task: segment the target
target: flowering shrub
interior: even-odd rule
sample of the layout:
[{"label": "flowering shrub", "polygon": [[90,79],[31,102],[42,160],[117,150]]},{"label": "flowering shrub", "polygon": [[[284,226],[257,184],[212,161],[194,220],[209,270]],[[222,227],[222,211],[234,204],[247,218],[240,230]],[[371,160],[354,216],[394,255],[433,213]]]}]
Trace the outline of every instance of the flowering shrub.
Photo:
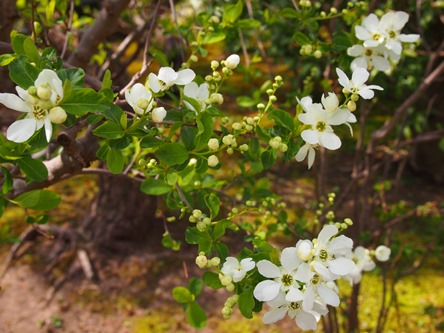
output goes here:
[{"label": "flowering shrub", "polygon": [[[338,150],[342,145],[340,126],[345,125],[353,136],[353,128],[359,120],[360,98],[374,104],[372,99],[388,87],[371,84],[377,71],[391,72],[402,57],[403,43],[417,42],[419,35],[406,35],[401,32],[408,20],[408,13],[389,11],[379,18],[374,14],[362,17],[361,23],[354,28],[357,45],[349,46],[355,38],[336,34],[331,43],[312,45],[309,38],[301,33],[296,33],[295,39],[300,45],[300,54],[320,59],[329,52],[338,52],[342,60],[352,55],[351,69],[333,62],[334,74],[326,84],[319,103],[310,89],[290,93],[296,112],[281,109],[279,104],[280,92],[285,89],[286,77],[277,74],[272,81],[265,82],[262,93],[242,100],[255,110],[240,120],[227,117],[224,107],[226,86],[235,86],[231,78],[237,70],[247,71],[239,54],[232,54],[219,60],[211,59],[209,74],[193,68],[200,55],[206,55],[205,46],[229,38],[229,31],[257,28],[260,22],[252,18],[241,19],[243,3],[225,5],[222,16],[213,15],[204,21],[205,14],[200,16],[202,28],[190,37],[191,55],[178,70],[163,64],[158,71],[151,71],[145,81],[133,80],[119,94],[114,90],[110,72],[106,72],[97,88],[86,87],[85,72],[79,68],[65,68],[56,51],[50,48],[38,49],[33,38],[17,33],[11,34],[13,53],[1,58],[1,64],[9,66],[10,76],[17,86],[17,94],[0,93],[0,101],[4,106],[26,114],[7,128],[6,138],[1,135],[0,163],[3,177],[0,213],[11,203],[27,209],[49,210],[57,206],[61,199],[57,194],[42,188],[68,176],[68,171],[56,173],[36,153],[54,143],[54,134],[78,126],[86,128],[101,144],[95,155],[105,163],[108,172],[133,177],[141,182],[140,190],[145,194],[162,197],[169,208],[178,214],[169,213],[168,221],[187,218],[191,224],[186,230],[185,241],[198,247],[196,265],[205,270],[201,280],[192,280],[189,287],[176,287],[173,292],[174,298],[184,305],[190,324],[200,328],[205,325],[206,315],[196,300],[203,283],[214,289],[223,288],[232,293],[222,310],[223,317],[229,318],[236,304],[245,317],[250,318],[264,307],[263,323],[273,323],[289,315],[302,330],[315,329],[321,317],[327,314],[330,307],[339,307],[340,301],[337,280],[343,278],[353,284],[359,283],[363,272],[375,268],[374,258],[383,263],[390,259],[390,249],[382,244],[373,250],[358,246],[353,249],[353,240],[345,235],[352,222],[348,217],[339,223],[334,217],[313,221],[314,229],[320,233],[313,239],[303,237],[304,232],[300,231],[294,246],[279,251],[268,242],[274,231],[289,230],[285,205],[270,189],[268,182],[251,180],[280,161],[307,160],[309,169],[314,166],[316,153],[325,155],[325,150]],[[318,28],[317,20],[334,19],[338,13],[333,7],[328,14],[311,7],[311,1],[300,1],[301,12],[289,8],[281,15],[297,18],[303,13],[317,14],[310,24]],[[224,234],[243,231],[250,245],[237,254],[230,252]],[[176,250],[180,245],[165,231],[163,244]],[[13,181],[17,172],[16,165],[28,183],[18,187]],[[218,169],[229,170],[232,181],[218,178]],[[237,194],[232,197],[223,191],[227,183],[236,187]],[[241,217],[260,216],[260,223],[251,223]],[[240,163],[235,169],[230,161],[231,156]],[[266,231],[268,223],[276,225],[274,230]],[[344,19],[349,19],[350,12],[344,12]],[[353,13],[357,17],[362,8]]]}]

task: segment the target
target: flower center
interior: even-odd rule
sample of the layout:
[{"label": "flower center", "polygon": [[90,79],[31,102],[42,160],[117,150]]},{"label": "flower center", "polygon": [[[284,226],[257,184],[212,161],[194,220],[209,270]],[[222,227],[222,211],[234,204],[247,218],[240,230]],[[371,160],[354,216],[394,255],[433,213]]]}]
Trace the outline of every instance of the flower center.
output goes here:
[{"label": "flower center", "polygon": [[287,287],[291,286],[292,285],[294,280],[292,276],[289,274],[284,274],[281,279],[283,285]]},{"label": "flower center", "polygon": [[373,40],[378,41],[379,41],[380,37],[381,39],[381,34],[379,33],[374,33],[372,37]]},{"label": "flower center", "polygon": [[314,275],[310,281],[313,285],[317,285],[318,284],[320,280],[320,276],[318,274],[314,274]]},{"label": "flower center", "polygon": [[396,32],[392,30],[388,32],[389,37],[393,39],[397,36]]},{"label": "flower center", "polygon": [[163,86],[165,87],[167,85],[165,81],[159,79],[159,83]]},{"label": "flower center", "polygon": [[319,257],[322,261],[326,261],[328,258],[328,254],[326,250],[325,249],[321,249],[323,250],[320,250]]},{"label": "flower center", "polygon": [[47,110],[42,108],[38,105],[34,105],[33,108],[33,114],[35,119],[38,120],[42,120],[46,118],[48,113],[48,111]]},{"label": "flower center", "polygon": [[296,310],[300,308],[301,307],[300,302],[291,302],[289,306],[291,309]]},{"label": "flower center", "polygon": [[366,49],[365,51],[365,55],[368,57],[372,56],[373,52],[371,49]]},{"label": "flower center", "polygon": [[326,123],[322,121],[318,121],[320,122],[317,122],[316,126],[316,130],[319,132],[321,132],[325,131],[326,127]]}]

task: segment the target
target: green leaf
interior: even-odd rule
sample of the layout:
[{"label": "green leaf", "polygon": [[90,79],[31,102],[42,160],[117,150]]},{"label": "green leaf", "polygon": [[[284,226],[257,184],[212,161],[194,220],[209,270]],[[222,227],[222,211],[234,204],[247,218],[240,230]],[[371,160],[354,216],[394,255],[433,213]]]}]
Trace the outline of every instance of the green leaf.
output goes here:
[{"label": "green leaf", "polygon": [[41,160],[33,159],[33,158],[29,156],[25,156],[20,159],[17,162],[22,172],[26,174],[31,180],[38,181],[42,181],[48,178],[48,171],[46,167],[42,161]]},{"label": "green leaf", "polygon": [[141,148],[153,148],[158,147],[163,144],[163,141],[151,136],[146,136],[148,137],[145,137],[141,140],[140,145]]},{"label": "green leaf", "polygon": [[104,123],[99,126],[94,130],[93,129],[93,134],[100,137],[110,139],[115,139],[122,138],[125,134],[123,130],[119,124],[112,121],[105,121]]},{"label": "green leaf", "polygon": [[202,291],[203,286],[203,282],[201,279],[193,277],[194,278],[191,278],[189,285],[189,289],[191,293],[197,297],[199,296]]},{"label": "green leaf", "polygon": [[122,172],[124,167],[124,159],[122,153],[119,149],[111,148],[110,148],[107,153],[107,159],[106,157],[107,166],[110,171],[115,174],[118,174]]},{"label": "green leaf", "polygon": [[162,66],[166,67],[170,65],[168,58],[162,51],[153,47],[150,47],[149,52],[155,60],[157,60],[161,65]]},{"label": "green leaf", "polygon": [[142,192],[148,195],[154,195],[156,196],[165,194],[171,191],[172,187],[162,180],[160,179],[148,178],[142,183],[140,188]]},{"label": "green leaf", "polygon": [[115,122],[116,123],[120,123],[121,119],[124,114],[123,110],[119,107],[113,104],[111,104],[103,113],[103,114],[106,118]]},{"label": "green leaf", "polygon": [[84,85],[84,79],[85,73],[83,69],[77,68],[69,68],[65,69],[65,68],[57,71],[57,74],[60,79],[64,82],[67,80],[69,80],[73,89],[78,88],[82,88]]},{"label": "green leaf", "polygon": [[111,73],[109,69],[107,69],[104,74],[103,81],[102,79],[101,91],[105,90],[106,89],[111,89],[112,85]]},{"label": "green leaf", "polygon": [[218,215],[220,207],[220,200],[213,192],[205,197],[205,202],[207,206],[210,211],[210,215],[211,219],[213,219]]},{"label": "green leaf", "polygon": [[13,178],[10,172],[6,167],[0,166],[1,171],[0,174],[0,178],[3,182],[2,188],[2,192],[3,194],[7,194],[13,187]]},{"label": "green leaf", "polygon": [[238,304],[239,309],[243,316],[249,319],[253,318],[252,311],[255,306],[255,302],[253,294],[253,288],[250,288],[245,290],[239,295]]},{"label": "green leaf", "polygon": [[186,311],[187,315],[188,323],[189,321],[190,325],[198,329],[202,329],[206,326],[207,318],[205,311],[204,311],[200,305],[195,302],[191,302],[193,303],[189,303]]},{"label": "green leaf", "polygon": [[9,64],[8,69],[9,67],[9,75],[12,81],[22,88],[27,90],[31,85],[32,87],[39,74],[39,70],[35,67],[27,62],[26,62],[24,57],[21,56]]},{"label": "green leaf", "polygon": [[242,13],[243,8],[243,4],[240,0],[235,4],[227,4],[224,6],[222,19],[222,23],[223,25],[230,24],[234,23],[239,17]]},{"label": "green leaf", "polygon": [[174,143],[168,143],[163,145],[156,151],[155,155],[161,162],[166,164],[170,166],[184,163],[189,157],[189,153],[185,147],[178,143],[172,142]]},{"label": "green leaf", "polygon": [[21,34],[14,30],[15,31],[12,31],[10,35],[11,41],[11,45],[14,52],[18,55],[26,56],[26,54],[24,46],[25,40],[30,37],[23,34]]},{"label": "green leaf", "polygon": [[235,27],[241,29],[248,29],[257,28],[261,26],[261,25],[260,21],[253,19],[243,19],[241,20],[240,20],[235,23]]},{"label": "green leaf", "polygon": [[210,234],[206,231],[200,231],[195,227],[190,227],[186,229],[186,231],[185,235],[186,241],[190,244],[198,244],[198,251],[201,252],[209,253],[211,251],[212,247],[213,240]]},{"label": "green leaf", "polygon": [[311,39],[306,35],[299,31],[297,31],[294,35],[293,33],[293,38],[298,44],[303,45],[311,44],[313,43]]},{"label": "green leaf", "polygon": [[28,37],[24,40],[23,47],[26,55],[29,59],[32,62],[36,64],[40,61],[40,56],[39,52],[32,39]]},{"label": "green leaf", "polygon": [[258,102],[250,97],[248,96],[240,96],[236,98],[236,101],[239,106],[247,108],[248,107],[252,107],[258,104]]},{"label": "green leaf", "polygon": [[211,33],[207,33],[203,39],[202,44],[205,45],[216,43],[221,41],[225,40],[226,36],[227,35],[223,32],[209,32]]},{"label": "green leaf", "polygon": [[234,230],[237,230],[238,228],[234,223],[228,220],[224,219],[225,220],[218,221],[213,230],[213,239],[216,240],[222,237],[225,233],[227,228]]},{"label": "green leaf", "polygon": [[337,32],[333,34],[332,49],[337,52],[345,52],[347,49],[353,45],[350,37],[348,33],[342,32]]},{"label": "green leaf", "polygon": [[181,303],[185,304],[193,302],[195,298],[190,291],[190,290],[185,287],[180,286],[173,288],[172,294],[173,298],[179,303]]},{"label": "green leaf", "polygon": [[300,16],[298,12],[295,9],[287,7],[288,8],[284,8],[280,13],[281,16],[285,18],[300,18]]},{"label": "green leaf", "polygon": [[259,138],[265,142],[268,143],[270,141],[271,137],[269,133],[265,129],[260,126],[255,126],[255,131]]},{"label": "green leaf", "polygon": [[64,99],[60,105],[66,112],[71,114],[80,116],[84,115],[88,113],[103,112],[110,108],[110,104],[103,95],[89,88],[77,88],[72,90],[70,95]]},{"label": "green leaf", "polygon": [[44,190],[35,190],[23,194],[15,198],[13,202],[24,208],[30,209],[41,210],[49,210],[54,208],[58,206],[61,200],[60,196],[52,191]]},{"label": "green leaf", "polygon": [[185,126],[183,128],[182,126],[180,133],[181,139],[186,149],[190,150],[194,149],[195,145],[194,142],[197,134],[197,130],[195,127]]},{"label": "green leaf", "polygon": [[212,117],[209,113],[205,112],[201,112],[203,113],[200,113],[196,120],[197,120],[197,125],[198,131],[196,136],[194,142],[196,149],[197,150],[198,150],[206,146],[213,133],[213,122]]},{"label": "green leaf", "polygon": [[220,281],[218,274],[213,272],[207,271],[203,274],[202,279],[207,286],[214,289],[219,289],[223,287],[223,286]]},{"label": "green leaf", "polygon": [[6,66],[10,64],[10,63],[16,59],[16,56],[12,54],[3,54],[1,55],[0,56],[0,66]]},{"label": "green leaf", "polygon": [[267,169],[274,165],[274,163],[276,160],[276,153],[273,149],[269,148],[261,154],[261,161],[264,169]]},{"label": "green leaf", "polygon": [[295,130],[294,129],[294,118],[287,112],[282,110],[276,109],[277,110],[272,110],[269,114],[268,119],[274,120],[276,123],[283,126],[291,131]]}]

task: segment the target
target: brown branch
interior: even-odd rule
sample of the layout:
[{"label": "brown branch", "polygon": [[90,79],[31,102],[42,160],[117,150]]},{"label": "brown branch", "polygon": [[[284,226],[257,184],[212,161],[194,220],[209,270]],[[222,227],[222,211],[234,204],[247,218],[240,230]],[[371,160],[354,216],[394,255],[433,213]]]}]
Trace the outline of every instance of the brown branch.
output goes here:
[{"label": "brown branch", "polygon": [[86,31],[81,40],[76,51],[72,54],[68,60],[69,63],[75,67],[85,67],[89,62],[91,58],[95,53],[100,43],[104,41],[107,37],[113,33],[117,26],[118,20],[122,11],[128,6],[130,0],[107,0],[104,4],[97,18],[92,26]]},{"label": "brown branch", "polygon": [[407,112],[408,108],[412,106],[424,93],[430,86],[439,76],[440,74],[444,72],[444,60],[431,74],[426,77],[422,83],[415,92],[402,103],[395,112],[391,120],[384,124],[384,126],[373,133],[371,140],[367,148],[367,154],[372,155],[375,150],[376,142],[386,137],[390,132],[397,124],[403,115]]}]

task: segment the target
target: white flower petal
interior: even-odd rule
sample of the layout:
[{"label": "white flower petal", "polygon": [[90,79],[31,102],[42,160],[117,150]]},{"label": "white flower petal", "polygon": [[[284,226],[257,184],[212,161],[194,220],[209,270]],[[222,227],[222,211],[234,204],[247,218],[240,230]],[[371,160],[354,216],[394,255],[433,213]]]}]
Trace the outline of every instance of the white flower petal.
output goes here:
[{"label": "white flower petal", "polygon": [[328,248],[328,252],[333,254],[336,255],[344,255],[350,252],[353,246],[353,240],[345,235],[341,235],[331,240]]},{"label": "white flower petal", "polygon": [[184,85],[190,82],[195,78],[196,74],[190,69],[186,69],[182,70],[177,73],[177,77],[175,80],[175,84],[180,85]]},{"label": "white flower petal", "polygon": [[323,245],[327,243],[330,239],[332,237],[338,233],[338,228],[334,225],[325,225],[318,235],[318,243],[319,245]]},{"label": "white flower petal", "polygon": [[329,268],[330,271],[334,274],[341,276],[348,274],[354,269],[355,265],[355,263],[350,259],[342,257],[332,260],[328,260]]},{"label": "white flower petal", "polygon": [[341,147],[341,141],[339,137],[335,134],[331,132],[323,132],[320,138],[320,144],[326,148],[330,150],[335,150]]},{"label": "white flower petal", "polygon": [[357,38],[363,41],[365,41],[371,38],[372,37],[368,30],[361,26],[356,26],[355,29],[355,33]]},{"label": "white flower petal", "polygon": [[353,45],[353,46],[348,48],[347,50],[347,54],[350,56],[357,57],[362,55],[365,53],[365,49],[362,45],[356,44],[358,45]]},{"label": "white flower petal", "polygon": [[298,152],[295,157],[296,161],[300,162],[304,160],[306,158],[308,151],[308,150],[310,146],[309,144],[306,144],[302,146]]},{"label": "white flower petal", "polygon": [[166,88],[168,88],[173,85],[178,78],[178,73],[174,72],[176,71],[170,67],[161,67],[159,70],[158,79],[164,82],[166,86]]},{"label": "white flower petal", "polygon": [[313,307],[314,302],[316,298],[316,294],[314,289],[313,286],[308,286],[310,287],[307,287],[304,293],[304,298],[302,302],[302,307],[304,311],[310,311]]},{"label": "white flower petal", "polygon": [[340,68],[336,68],[336,72],[338,76],[338,81],[342,86],[348,90],[350,90],[350,81],[347,76]]},{"label": "white flower petal", "polygon": [[286,295],[286,300],[290,302],[297,302],[302,301],[304,297],[304,293],[301,291],[293,287],[290,287],[290,288]]},{"label": "white flower petal", "polygon": [[296,247],[287,247],[282,251],[281,258],[280,258],[282,266],[284,267],[287,272],[291,272],[297,268],[300,265],[301,261],[297,255],[297,251]]},{"label": "white flower petal", "polygon": [[6,136],[8,140],[15,142],[20,143],[27,141],[35,133],[36,129],[36,123],[35,119],[22,119],[16,121],[8,127]]},{"label": "white flower petal", "polygon": [[198,92],[198,84],[195,82],[190,82],[184,86],[184,95],[188,97],[190,97],[196,99]]},{"label": "white flower petal", "polygon": [[258,300],[264,302],[270,301],[274,299],[279,293],[281,284],[271,280],[265,280],[257,284],[253,292],[254,297]]},{"label": "white flower petal", "polygon": [[156,93],[160,91],[162,87],[157,76],[153,73],[150,73],[148,76],[148,82],[151,90]]},{"label": "white flower petal", "polygon": [[399,36],[399,40],[402,42],[412,43],[417,41],[420,37],[420,35],[418,34],[407,34],[409,35],[404,34],[400,34]]},{"label": "white flower petal", "polygon": [[308,283],[310,280],[313,274],[308,263],[301,263],[301,265],[299,266],[297,271],[294,277],[296,280],[304,283]]},{"label": "white flower petal", "polygon": [[381,71],[386,71],[390,69],[390,65],[389,61],[385,58],[381,56],[376,56],[372,58],[373,64],[375,67],[377,69]]},{"label": "white flower petal", "polygon": [[318,288],[318,293],[323,302],[327,304],[335,307],[339,306],[340,302],[339,296],[331,289],[321,284]]},{"label": "white flower petal", "polygon": [[164,107],[156,107],[152,112],[152,120],[157,123],[158,123],[162,122],[164,118],[165,118],[167,113]]},{"label": "white flower petal", "polygon": [[315,158],[315,149],[311,146],[310,146],[308,154],[308,168],[310,169],[312,166],[314,162]]},{"label": "white flower petal", "polygon": [[251,270],[255,267],[256,263],[254,262],[252,258],[246,258],[241,260],[240,265],[244,271],[245,270],[247,272]]},{"label": "white flower petal", "polygon": [[8,93],[1,93],[0,96],[0,103],[10,109],[22,112],[31,112],[32,110],[32,106],[24,101],[18,96],[14,94]]},{"label": "white flower petal", "polygon": [[304,130],[303,132],[302,130],[301,136],[304,141],[310,144],[317,144],[319,143],[319,139],[318,132],[314,130]]},{"label": "white flower petal", "polygon": [[305,330],[316,330],[317,326],[317,322],[316,317],[312,314],[304,311],[300,311],[296,316],[295,320],[297,325],[302,329]]},{"label": "white flower petal", "polygon": [[280,308],[276,309],[273,309],[264,314],[262,320],[264,324],[269,324],[274,323],[278,321],[283,319],[287,313],[288,312],[288,308]]},{"label": "white flower petal", "polygon": [[260,274],[265,277],[270,278],[274,278],[279,277],[281,276],[281,272],[279,268],[269,260],[261,260],[257,263],[257,267]]},{"label": "white flower petal", "polygon": [[47,142],[50,142],[52,135],[52,131],[53,131],[51,122],[49,117],[46,117],[44,120],[44,129]]},{"label": "white flower petal", "polygon": [[356,87],[360,87],[368,80],[370,73],[364,68],[357,68],[354,72],[353,70],[352,79],[353,83],[355,86]]}]

